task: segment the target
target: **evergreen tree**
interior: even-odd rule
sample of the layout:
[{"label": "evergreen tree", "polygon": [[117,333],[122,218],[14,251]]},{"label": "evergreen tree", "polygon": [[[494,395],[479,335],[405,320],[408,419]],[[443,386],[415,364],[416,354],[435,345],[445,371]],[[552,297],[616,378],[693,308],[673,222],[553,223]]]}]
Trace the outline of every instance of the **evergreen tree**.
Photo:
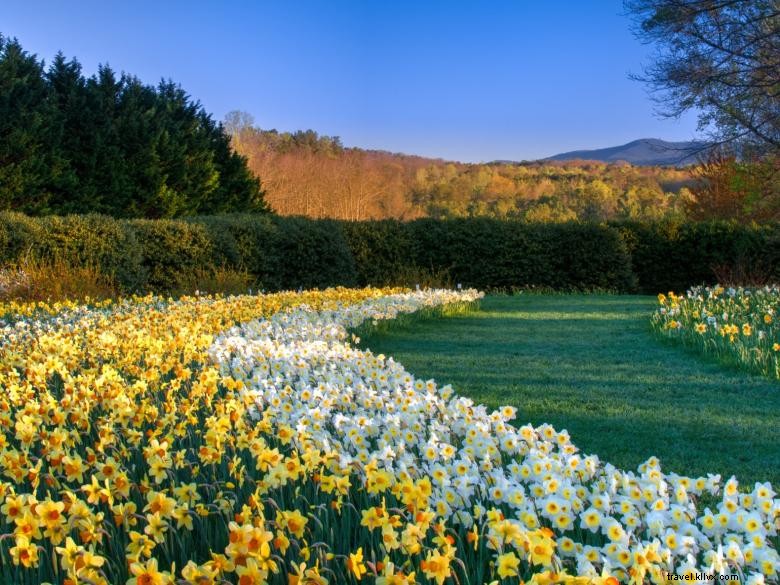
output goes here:
[{"label": "evergreen tree", "polygon": [[163,181],[158,191],[158,199],[165,216],[201,214],[205,203],[219,186],[220,176],[215,163],[215,154],[211,148],[206,128],[202,125],[202,120],[205,115],[199,103],[191,101],[182,88],[169,81],[164,81],[158,86],[157,93],[159,115],[161,130],[156,147],[160,157]]},{"label": "evergreen tree", "polygon": [[14,209],[34,213],[47,211],[50,197],[49,186],[53,177],[62,171],[63,163],[57,159],[51,146],[55,133],[55,108],[52,103],[49,88],[44,77],[43,64],[35,57],[25,52],[15,39],[6,39],[0,36],[0,209]]},{"label": "evergreen tree", "polygon": [[214,161],[220,177],[218,188],[212,193],[210,198],[204,202],[201,213],[222,213],[237,210],[249,213],[265,213],[270,212],[270,208],[265,200],[260,181],[249,169],[246,158],[233,150],[230,144],[230,139],[222,124],[216,123],[207,114],[201,113],[202,122],[207,131],[211,149],[214,154]]},{"label": "evergreen tree", "polygon": [[101,66],[97,74],[86,81],[86,99],[88,116],[83,122],[82,132],[90,138],[90,144],[83,154],[83,169],[80,177],[81,193],[79,206],[86,205],[92,211],[121,216],[132,216],[132,190],[127,171],[127,162],[124,158],[123,143],[129,141],[130,137],[120,137],[117,124],[122,86],[122,82],[109,66]]},{"label": "evergreen tree", "polygon": [[118,77],[110,67],[104,65],[90,78],[83,77],[81,65],[59,53],[46,71],[42,62],[25,52],[17,41],[0,37],[0,209],[12,209],[32,213],[77,213],[98,212],[116,216],[160,218],[223,212],[269,212],[259,180],[249,172],[246,160],[232,150],[227,132],[175,82],[165,80],[156,87],[143,84],[138,78],[124,74]]},{"label": "evergreen tree", "polygon": [[50,147],[58,159],[65,162],[60,175],[51,178],[50,188],[52,193],[50,204],[52,208],[65,213],[86,211],[89,207],[83,199],[84,195],[79,178],[85,176],[84,158],[90,156],[90,151],[93,147],[92,136],[85,135],[87,108],[85,81],[81,72],[81,65],[75,60],[67,61],[61,52],[56,55],[45,76],[51,92],[52,103],[54,107]]}]

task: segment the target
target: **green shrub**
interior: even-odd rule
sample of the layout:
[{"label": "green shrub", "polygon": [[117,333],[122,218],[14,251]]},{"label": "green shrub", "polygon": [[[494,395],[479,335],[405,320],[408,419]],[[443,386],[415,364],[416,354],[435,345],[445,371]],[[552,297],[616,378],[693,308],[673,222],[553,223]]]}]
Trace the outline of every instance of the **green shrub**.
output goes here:
[{"label": "green shrub", "polygon": [[[546,287],[569,290],[607,289],[629,291],[635,287],[627,250],[618,233],[606,227],[587,224],[535,224],[486,218],[461,218],[445,220],[425,219],[397,225],[374,222],[351,228],[350,244],[358,262],[360,274],[392,275],[379,283],[396,280],[401,268],[411,266],[422,273],[444,275],[451,282],[483,289],[505,289],[535,287]],[[403,254],[413,254],[404,261]]]},{"label": "green shrub", "polygon": [[212,241],[214,265],[247,272],[260,280],[267,279],[269,274],[276,268],[272,246],[277,228],[268,216],[241,214],[226,215],[191,218],[190,222],[201,224],[206,228]]},{"label": "green shrub", "polygon": [[183,289],[191,280],[192,274],[199,268],[213,266],[213,249],[212,240],[208,231],[204,225],[174,220],[126,220],[134,232],[141,249],[141,260],[140,265],[146,289],[166,292]]},{"label": "green shrub", "polygon": [[362,286],[379,286],[403,284],[405,280],[421,278],[424,274],[414,260],[414,241],[408,225],[397,220],[382,220],[367,222],[344,222],[342,225],[345,237],[355,264],[358,284]]},{"label": "green shrub", "polygon": [[122,220],[96,215],[32,218],[16,213],[0,213],[0,266],[36,261],[95,269],[126,291],[184,292],[193,287],[243,289],[247,287],[275,290],[363,285],[450,286],[458,283],[486,290],[533,288],[544,290],[607,290],[652,293],[684,290],[695,284],[727,283],[754,284],[780,280],[780,226],[747,227],[726,223],[619,222],[606,225],[582,223],[543,224],[485,218],[423,219],[407,222],[391,220],[355,222],[249,215],[206,216],[182,220]]},{"label": "green shrub", "polygon": [[254,277],[260,286],[268,290],[279,290],[303,288],[323,288],[340,285],[355,286],[358,282],[354,261],[340,223],[327,220],[312,220],[295,217],[276,217],[241,215],[227,215],[190,219],[192,225],[200,225],[206,228],[212,241],[213,256],[211,261],[216,265],[248,272]]},{"label": "green shrub", "polygon": [[680,223],[676,222],[641,223],[636,221],[611,224],[619,230],[632,258],[632,271],[636,274],[639,288],[642,292],[653,294],[670,291],[681,292],[694,285],[732,280],[724,284],[762,284],[780,279],[780,231],[777,226],[747,226],[725,222]]},{"label": "green shrub", "polygon": [[136,237],[136,232],[128,223],[105,216],[92,214],[88,215],[49,216],[39,219],[45,233],[44,240],[38,243],[38,257],[45,260],[65,262],[73,266],[92,266],[118,282],[127,290],[139,290],[145,286],[145,275],[142,264],[143,250]]},{"label": "green shrub", "polygon": [[299,217],[273,217],[272,222],[276,228],[270,241],[270,249],[273,253],[269,258],[267,274],[259,277],[271,290],[280,290],[302,288],[324,288],[332,286],[357,286],[358,278],[355,263],[340,223],[332,220],[311,220]]},{"label": "green shrub", "polygon": [[40,261],[52,264],[65,264],[75,267],[91,267],[120,284],[126,290],[140,289],[145,284],[143,271],[141,267],[141,249],[135,237],[134,230],[125,222],[106,216],[92,214],[88,215],[50,216],[40,218],[33,218],[17,213],[1,213],[0,218],[0,260],[1,264],[18,263],[24,261]]},{"label": "green shrub", "polygon": [[40,252],[40,246],[46,239],[43,226],[40,219],[33,218],[17,212],[0,212],[0,264],[5,265],[16,263],[28,256],[36,259]]}]

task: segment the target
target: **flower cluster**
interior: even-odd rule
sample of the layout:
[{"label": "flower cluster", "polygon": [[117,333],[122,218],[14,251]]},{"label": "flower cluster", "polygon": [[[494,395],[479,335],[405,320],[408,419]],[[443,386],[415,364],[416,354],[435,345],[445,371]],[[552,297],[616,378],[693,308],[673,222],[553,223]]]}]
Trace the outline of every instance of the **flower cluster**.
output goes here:
[{"label": "flower cluster", "polygon": [[[319,479],[321,488],[348,499],[349,490],[336,487],[355,484],[355,472],[367,493],[380,495],[414,515],[427,514],[453,531],[455,542],[476,542],[479,554],[472,558],[467,547],[457,552],[472,575],[506,577],[516,575],[521,564],[556,572],[532,577],[538,582],[566,581],[566,571],[590,582],[609,576],[628,582],[663,582],[667,574],[735,574],[755,584],[778,576],[777,536],[780,525],[780,504],[770,484],[758,484],[748,493],[740,492],[735,477],[722,484],[719,476],[692,478],[663,473],[655,457],[641,466],[637,473],[622,471],[578,451],[565,431],[558,432],[549,425],[514,427],[507,422],[516,415],[511,406],[492,413],[430,380],[418,380],[392,359],[357,349],[346,343],[347,331],[363,320],[381,318],[380,307],[414,299],[416,295],[397,295],[336,311],[315,313],[304,308],[241,326],[220,337],[211,350],[223,373],[243,382],[243,394],[254,400],[253,416],[298,451],[325,453]],[[371,511],[362,511],[367,526],[382,537],[377,558],[387,554],[394,566],[415,566],[415,550],[404,546],[393,527],[374,520]],[[494,571],[478,569],[486,555]],[[546,534],[551,537],[544,547],[534,540]],[[445,544],[437,553],[445,558],[450,548]],[[711,500],[713,508],[697,505],[701,500]]]},{"label": "flower cluster", "polygon": [[362,325],[443,306],[467,305],[482,296],[475,291],[334,290],[257,296],[187,298],[175,301],[146,296],[92,308],[64,307],[38,316],[5,320],[0,358],[0,582],[159,585],[175,583],[336,584],[368,580],[379,585],[507,582],[594,584],[665,582],[667,574],[735,574],[751,585],[777,581],[780,502],[769,483],[741,489],[734,477],[724,483],[718,476],[691,478],[664,473],[654,458],[634,472],[623,471],[577,450],[566,433],[548,425],[515,427],[513,407],[491,412],[432,380],[419,380],[392,359],[355,347],[355,333]]},{"label": "flower cluster", "polygon": [[230,426],[245,418],[246,408],[235,395],[235,380],[221,379],[217,369],[209,363],[208,350],[217,334],[240,322],[265,317],[304,303],[316,309],[331,309],[396,291],[335,289],[330,291],[231,297],[186,297],[176,301],[152,296],[96,303],[89,307],[68,303],[4,304],[0,332],[0,582],[36,584],[47,581],[74,583],[121,583],[138,573],[137,583],[157,583],[158,566],[172,572],[177,561],[184,575],[189,558],[208,558],[212,549],[222,554],[229,540],[229,524],[249,498],[239,498],[225,486],[231,473],[225,470],[235,452],[219,453],[219,466],[200,449],[206,443],[202,430],[211,416],[226,416]]},{"label": "flower cluster", "polygon": [[654,329],[663,336],[678,340],[726,363],[736,364],[746,369],[780,380],[780,286],[768,286],[761,288],[725,288],[721,286],[692,288],[684,295],[678,296],[671,292],[667,295],[659,295],[660,307],[654,315],[652,321]]}]

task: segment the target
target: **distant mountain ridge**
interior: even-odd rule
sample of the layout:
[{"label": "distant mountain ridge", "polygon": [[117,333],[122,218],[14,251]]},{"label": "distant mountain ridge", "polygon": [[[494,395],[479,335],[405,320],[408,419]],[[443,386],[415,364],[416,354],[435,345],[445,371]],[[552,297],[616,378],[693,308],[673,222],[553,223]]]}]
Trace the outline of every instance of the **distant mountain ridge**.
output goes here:
[{"label": "distant mountain ridge", "polygon": [[592,160],[610,163],[624,161],[634,165],[655,166],[682,166],[698,162],[700,157],[705,154],[709,147],[709,143],[701,141],[672,142],[650,138],[646,138],[633,141],[620,146],[599,149],[570,151],[552,156],[542,160],[566,161],[573,160]]}]

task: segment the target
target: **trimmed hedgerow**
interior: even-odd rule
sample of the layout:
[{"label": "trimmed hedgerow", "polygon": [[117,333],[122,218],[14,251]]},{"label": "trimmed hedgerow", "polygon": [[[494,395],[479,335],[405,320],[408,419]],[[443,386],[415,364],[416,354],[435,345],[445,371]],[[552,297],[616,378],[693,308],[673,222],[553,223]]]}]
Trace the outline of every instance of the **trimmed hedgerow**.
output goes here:
[{"label": "trimmed hedgerow", "polygon": [[528,288],[656,293],[671,290],[681,291],[693,285],[727,281],[756,283],[780,280],[780,228],[776,226],[744,226],[728,223],[531,223],[484,218],[397,220],[346,222],[289,217],[246,215],[205,216],[183,220],[125,220],[95,215],[32,218],[18,213],[0,213],[0,265],[22,263],[25,259],[91,267],[112,278],[124,291],[177,291],[193,283],[193,274],[222,269],[239,271],[266,290],[368,285],[460,284],[486,290]]},{"label": "trimmed hedgerow", "polygon": [[622,222],[610,224],[620,232],[630,254],[632,272],[636,275],[639,291],[652,294],[670,291],[684,291],[691,286],[719,282],[723,284],[762,284],[780,281],[780,226],[764,225],[747,226],[725,222],[689,222],[685,223],[665,222],[650,223],[632,222]]}]

